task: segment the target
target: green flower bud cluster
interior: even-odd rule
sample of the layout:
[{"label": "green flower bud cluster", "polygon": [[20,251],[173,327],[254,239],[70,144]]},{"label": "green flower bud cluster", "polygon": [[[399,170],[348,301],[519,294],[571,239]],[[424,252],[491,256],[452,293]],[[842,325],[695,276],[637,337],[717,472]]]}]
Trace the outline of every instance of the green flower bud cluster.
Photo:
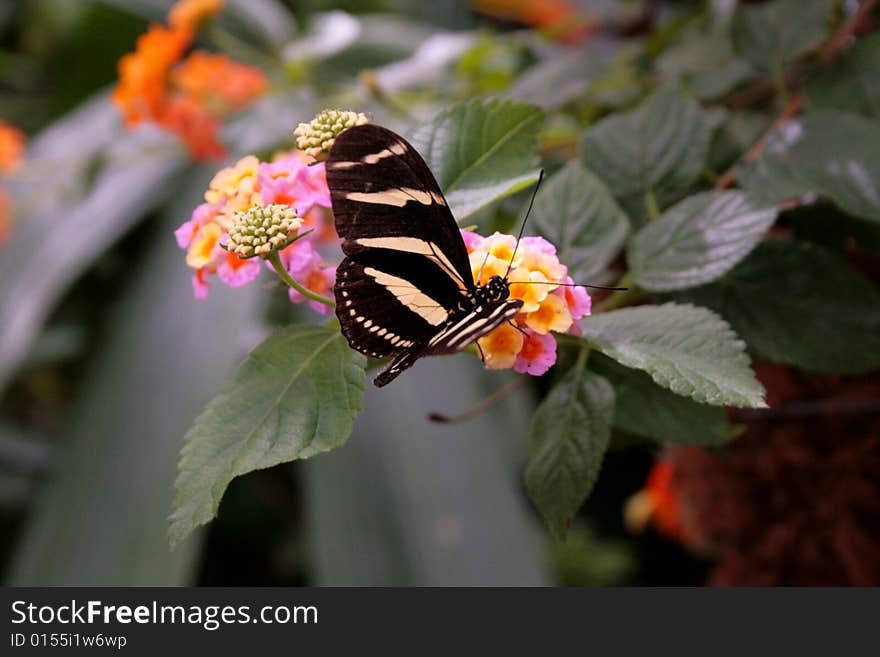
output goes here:
[{"label": "green flower bud cluster", "polygon": [[254,206],[245,211],[236,212],[234,225],[229,231],[225,249],[245,259],[257,256],[268,257],[273,251],[283,248],[291,242],[291,234],[296,232],[303,222],[294,209],[285,205],[271,204],[267,206]]},{"label": "green flower bud cluster", "polygon": [[368,117],[362,113],[338,109],[330,109],[320,112],[310,123],[300,123],[294,132],[296,138],[297,148],[316,159],[322,159],[330,150],[336,137],[345,130],[352,127],[369,123]]}]

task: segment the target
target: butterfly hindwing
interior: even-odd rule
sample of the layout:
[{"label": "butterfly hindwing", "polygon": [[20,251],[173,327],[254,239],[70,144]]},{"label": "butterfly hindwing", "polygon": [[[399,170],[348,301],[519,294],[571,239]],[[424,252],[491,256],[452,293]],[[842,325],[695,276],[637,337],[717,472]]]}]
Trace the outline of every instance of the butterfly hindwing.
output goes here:
[{"label": "butterfly hindwing", "polygon": [[374,384],[379,387],[386,385],[415,363],[417,359],[423,356],[454,353],[513,318],[520,310],[523,302],[514,298],[489,303],[476,307],[471,311],[450,319],[432,338],[427,345],[417,345],[398,352],[392,360],[374,380]]},{"label": "butterfly hindwing", "polygon": [[[405,279],[395,280],[390,276],[362,264],[347,257],[338,267],[335,293],[338,315],[342,332],[352,347],[369,356],[379,358],[416,345],[424,345],[437,330],[437,325],[446,321],[446,310],[440,305],[430,308],[418,298],[420,291]],[[411,303],[418,303],[422,312],[433,312],[438,319],[424,317],[411,309]]]}]

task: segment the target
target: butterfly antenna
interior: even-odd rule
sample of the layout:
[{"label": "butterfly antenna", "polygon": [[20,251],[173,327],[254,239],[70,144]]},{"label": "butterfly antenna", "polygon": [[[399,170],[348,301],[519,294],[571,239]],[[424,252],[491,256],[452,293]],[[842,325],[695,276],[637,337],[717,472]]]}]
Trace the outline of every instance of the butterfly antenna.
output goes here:
[{"label": "butterfly antenna", "polygon": [[544,169],[542,168],[539,172],[539,176],[528,206],[527,211],[522,222],[515,247],[513,252],[506,272],[504,277],[505,281],[510,272],[520,240],[522,237],[526,223],[532,209],[535,198],[544,176]]},{"label": "butterfly antenna", "polygon": [[439,413],[431,413],[427,416],[429,421],[437,423],[447,424],[463,422],[481,414],[494,406],[520,387],[525,384],[528,379],[526,376],[519,376],[491,395],[466,411],[458,415],[452,416]]},{"label": "butterfly antenna", "polygon": [[545,285],[553,285],[561,287],[582,287],[614,291],[626,291],[630,288],[624,287],[572,283],[567,283],[555,281],[512,281],[508,284],[514,284]]},{"label": "butterfly antenna", "polygon": [[483,263],[481,265],[476,281],[478,285],[480,285],[482,280],[482,275],[484,267],[487,261],[490,254],[491,253],[487,251],[486,255],[485,255]]}]

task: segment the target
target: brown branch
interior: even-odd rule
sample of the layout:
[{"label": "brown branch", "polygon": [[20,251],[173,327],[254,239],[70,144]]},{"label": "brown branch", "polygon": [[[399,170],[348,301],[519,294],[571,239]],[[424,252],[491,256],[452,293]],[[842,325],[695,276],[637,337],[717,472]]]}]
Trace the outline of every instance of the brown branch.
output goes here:
[{"label": "brown branch", "polygon": [[782,112],[768,129],[750,148],[743,157],[741,162],[737,162],[720,177],[716,183],[715,188],[721,190],[729,188],[735,180],[736,176],[736,172],[741,163],[750,163],[757,159],[761,154],[765,148],[767,135],[775,128],[798,115],[802,109],[804,97],[802,91],[792,96]]},{"label": "brown branch", "polygon": [[[875,27],[871,14],[878,5],[880,0],[866,0],[859,7],[824,43],[819,49],[817,59],[822,63],[828,63],[838,56],[854,35],[865,33]],[[774,81],[765,79],[757,82],[744,90],[733,95],[726,99],[723,104],[732,109],[742,109],[753,105],[763,100],[773,97],[780,91]],[[784,77],[785,87],[789,90],[799,85],[807,69],[807,60],[811,56],[807,55],[791,65]]]},{"label": "brown branch", "polygon": [[819,52],[819,61],[826,63],[834,59],[837,55],[848,43],[854,35],[863,31],[872,23],[871,16],[872,11],[877,7],[879,0],[865,0],[852,15],[825,43]]}]

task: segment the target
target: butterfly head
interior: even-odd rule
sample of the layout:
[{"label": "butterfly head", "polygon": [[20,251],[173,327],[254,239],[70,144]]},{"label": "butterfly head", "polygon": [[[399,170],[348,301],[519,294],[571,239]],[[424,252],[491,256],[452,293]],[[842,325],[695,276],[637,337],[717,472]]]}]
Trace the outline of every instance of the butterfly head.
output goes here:
[{"label": "butterfly head", "polygon": [[495,302],[504,300],[508,298],[510,294],[509,285],[505,278],[495,275],[488,280],[486,284],[477,288],[477,295],[481,301],[488,302]]}]

